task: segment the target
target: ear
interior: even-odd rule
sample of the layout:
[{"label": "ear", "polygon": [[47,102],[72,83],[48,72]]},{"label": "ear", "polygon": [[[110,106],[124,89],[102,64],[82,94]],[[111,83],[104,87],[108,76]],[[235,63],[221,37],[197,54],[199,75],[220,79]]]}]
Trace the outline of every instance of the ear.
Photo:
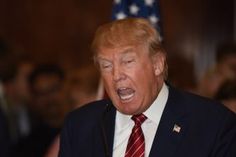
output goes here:
[{"label": "ear", "polygon": [[163,73],[165,66],[165,55],[162,53],[156,53],[158,54],[154,54],[152,57],[152,61],[154,70],[156,76],[158,76]]}]

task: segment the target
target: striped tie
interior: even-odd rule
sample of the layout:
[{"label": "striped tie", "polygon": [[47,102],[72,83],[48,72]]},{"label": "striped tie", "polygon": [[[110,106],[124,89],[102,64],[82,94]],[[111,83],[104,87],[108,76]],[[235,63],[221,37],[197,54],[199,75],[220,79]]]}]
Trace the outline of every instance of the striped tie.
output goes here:
[{"label": "striped tie", "polygon": [[141,126],[142,124],[147,118],[145,115],[141,114],[137,115],[133,115],[131,119],[135,122],[134,128],[133,126],[132,132],[129,138],[128,144],[126,150],[125,157],[144,157],[145,148],[145,144],[144,137]]}]

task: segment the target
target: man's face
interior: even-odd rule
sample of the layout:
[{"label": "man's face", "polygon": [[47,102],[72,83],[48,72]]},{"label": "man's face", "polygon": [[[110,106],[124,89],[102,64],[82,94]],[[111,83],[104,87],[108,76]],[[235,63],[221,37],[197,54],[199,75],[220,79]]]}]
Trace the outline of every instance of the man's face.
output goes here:
[{"label": "man's face", "polygon": [[102,77],[104,82],[105,88],[108,94],[116,108],[121,112],[125,114],[132,115],[138,114],[144,112],[152,103],[157,96],[160,88],[163,82],[163,79],[160,79],[160,76],[163,71],[164,65],[164,57],[161,55],[157,55],[150,57],[146,49],[140,46],[127,46],[122,48],[102,49],[98,54],[98,62]]},{"label": "man's face", "polygon": [[223,76],[230,77],[234,77],[236,74],[236,54],[227,54],[229,55],[224,57],[220,60],[219,61],[218,65],[217,63],[217,68],[222,75],[223,73]]},{"label": "man's face", "polygon": [[35,110],[42,116],[49,121],[60,121],[57,119],[60,115],[60,110],[63,106],[64,101],[63,88],[63,84],[59,77],[57,75],[53,74],[41,74],[41,75],[37,77],[33,85],[33,93],[32,91],[33,96],[33,100],[32,104]]}]

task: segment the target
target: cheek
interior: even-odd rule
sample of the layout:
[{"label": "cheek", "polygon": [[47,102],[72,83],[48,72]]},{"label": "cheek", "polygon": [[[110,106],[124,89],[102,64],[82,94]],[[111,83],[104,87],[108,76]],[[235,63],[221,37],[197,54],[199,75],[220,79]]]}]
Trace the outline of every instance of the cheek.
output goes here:
[{"label": "cheek", "polygon": [[107,90],[111,90],[113,87],[112,88],[113,84],[112,81],[113,83],[112,78],[112,76],[110,75],[104,74],[106,75],[102,75],[102,77],[105,89]]},{"label": "cheek", "polygon": [[152,88],[155,84],[156,78],[155,74],[154,69],[150,68],[152,67],[146,67],[148,68],[143,68],[143,69],[138,71],[135,76],[137,84],[141,91],[146,92],[148,92],[145,90],[148,90]]}]

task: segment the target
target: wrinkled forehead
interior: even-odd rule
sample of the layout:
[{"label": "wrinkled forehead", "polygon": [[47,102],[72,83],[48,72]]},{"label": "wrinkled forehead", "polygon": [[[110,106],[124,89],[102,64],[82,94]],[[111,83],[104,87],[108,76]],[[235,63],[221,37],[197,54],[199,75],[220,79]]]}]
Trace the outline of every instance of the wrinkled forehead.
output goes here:
[{"label": "wrinkled forehead", "polygon": [[113,32],[115,33],[109,36],[111,37],[104,38],[102,39],[100,44],[97,46],[94,57],[103,56],[120,55],[124,55],[132,53],[136,53],[140,52],[137,50],[149,50],[145,48],[147,48],[147,43],[146,45],[144,41],[141,41],[144,39],[140,39],[136,37],[132,34],[124,32],[119,32],[121,33]]},{"label": "wrinkled forehead", "polygon": [[102,58],[106,56],[112,56],[125,55],[133,53],[137,53],[136,48],[137,47],[131,46],[122,46],[120,47],[107,48],[102,48],[97,52],[97,56],[98,58]]},{"label": "wrinkled forehead", "polygon": [[102,47],[98,50],[96,55],[95,56],[94,55],[95,59],[104,58],[112,58],[128,56],[139,56],[143,54],[149,54],[148,48],[141,44],[137,45],[123,44],[125,45],[114,47]]}]

